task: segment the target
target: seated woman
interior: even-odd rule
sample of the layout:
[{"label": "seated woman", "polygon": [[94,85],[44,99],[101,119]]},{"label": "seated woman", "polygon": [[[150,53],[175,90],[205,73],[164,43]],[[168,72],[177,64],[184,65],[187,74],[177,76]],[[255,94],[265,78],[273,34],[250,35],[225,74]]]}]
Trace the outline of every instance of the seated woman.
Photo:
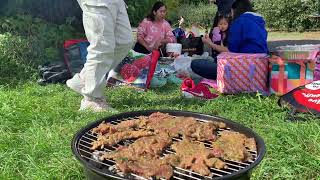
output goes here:
[{"label": "seated woman", "polygon": [[[228,47],[221,46],[213,43],[209,37],[207,36],[203,38],[203,42],[209,46],[216,51],[221,52],[246,53],[268,53],[267,42],[267,32],[265,26],[265,22],[263,18],[259,15],[253,12],[252,4],[251,4],[250,0],[237,0],[233,3],[231,11],[233,20],[228,35]],[[191,69],[197,74],[205,78],[210,79],[216,79],[217,73],[217,64],[214,62],[206,60],[196,60],[191,63]]]},{"label": "seated woman", "polygon": [[172,43],[176,42],[176,40],[172,31],[172,29],[169,23],[164,19],[166,15],[166,7],[164,3],[160,2],[156,2],[153,6],[151,11],[149,15],[141,22],[138,28],[137,37],[137,43],[135,44],[134,51],[141,53],[148,54],[152,52],[152,50],[155,50],[160,48],[166,44],[168,43]]}]

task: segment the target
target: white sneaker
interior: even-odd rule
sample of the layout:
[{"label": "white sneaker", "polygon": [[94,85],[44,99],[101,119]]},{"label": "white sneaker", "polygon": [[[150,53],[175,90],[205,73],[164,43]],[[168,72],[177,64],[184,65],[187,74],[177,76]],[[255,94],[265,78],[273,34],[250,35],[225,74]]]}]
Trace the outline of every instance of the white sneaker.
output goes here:
[{"label": "white sneaker", "polygon": [[79,111],[89,110],[95,112],[100,112],[107,111],[114,112],[118,112],[118,111],[114,109],[109,105],[107,104],[105,99],[101,98],[95,98],[94,100],[86,98],[83,98],[81,101],[81,105]]},{"label": "white sneaker", "polygon": [[84,82],[80,77],[78,73],[76,74],[75,74],[73,78],[66,81],[66,85],[71,89],[80,94],[82,94],[81,91],[82,93],[82,89],[85,85]]}]

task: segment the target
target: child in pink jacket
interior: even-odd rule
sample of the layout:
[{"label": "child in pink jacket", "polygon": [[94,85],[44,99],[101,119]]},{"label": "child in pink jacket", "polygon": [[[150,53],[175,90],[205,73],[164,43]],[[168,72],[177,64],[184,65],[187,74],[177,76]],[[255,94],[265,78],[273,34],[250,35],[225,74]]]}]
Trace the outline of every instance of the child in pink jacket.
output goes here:
[{"label": "child in pink jacket", "polygon": [[[228,32],[230,21],[230,19],[224,16],[219,16],[218,18],[218,22],[217,27],[214,27],[211,32],[210,35],[212,42],[215,44],[223,46],[227,46],[227,40]],[[214,57],[214,58],[220,53],[218,52],[213,50],[212,53],[212,57]]]}]

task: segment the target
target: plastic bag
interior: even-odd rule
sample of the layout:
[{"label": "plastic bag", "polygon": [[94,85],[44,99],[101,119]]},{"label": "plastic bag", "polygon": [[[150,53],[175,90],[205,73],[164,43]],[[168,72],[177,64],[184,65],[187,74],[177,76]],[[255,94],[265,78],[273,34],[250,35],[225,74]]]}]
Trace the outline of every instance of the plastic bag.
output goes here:
[{"label": "plastic bag", "polygon": [[177,76],[182,78],[186,77],[190,77],[190,64],[191,66],[192,57],[187,56],[183,55],[180,56],[174,60],[174,67],[177,73]]}]

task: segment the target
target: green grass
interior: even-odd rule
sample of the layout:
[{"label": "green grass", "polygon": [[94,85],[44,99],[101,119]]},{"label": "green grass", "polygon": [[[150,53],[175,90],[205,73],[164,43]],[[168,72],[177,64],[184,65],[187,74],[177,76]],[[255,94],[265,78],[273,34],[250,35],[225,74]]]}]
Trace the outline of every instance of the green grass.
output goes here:
[{"label": "green grass", "polygon": [[316,31],[318,32],[301,32],[303,33],[297,32],[290,32],[292,33],[284,32],[269,32],[268,35],[268,41],[283,40],[320,40],[320,31]]},{"label": "green grass", "polygon": [[[0,179],[85,179],[84,172],[81,165],[73,156],[71,152],[70,143],[73,136],[79,129],[88,123],[112,114],[109,113],[100,113],[78,112],[81,96],[60,85],[39,86],[33,81],[7,85],[0,79]],[[222,96],[212,101],[188,100],[181,98],[179,88],[174,86],[168,86],[164,88],[152,90],[145,93],[138,93],[129,88],[106,89],[106,95],[113,106],[121,112],[137,110],[156,109],[165,109],[186,110],[221,116],[242,124],[256,131],[265,141],[267,148],[267,153],[261,164],[253,171],[252,178],[256,180],[265,179],[320,179],[320,120],[310,115],[305,116],[308,122],[290,123],[286,121],[287,111],[278,107],[277,102],[278,98],[274,96],[268,97],[260,97],[252,95]],[[282,37],[282,33],[271,33],[272,39],[278,39]],[[297,33],[287,33],[286,37],[297,37]]]},{"label": "green grass", "polygon": [[[81,165],[76,161],[71,152],[70,144],[73,134],[88,123],[111,114],[107,113],[98,114],[78,112],[81,97],[62,85],[39,86],[34,83],[27,83],[18,87],[1,86],[0,91],[0,179],[84,179],[84,173]],[[251,128],[264,138],[267,148],[267,154],[258,168],[253,171],[253,179],[320,179],[320,121],[309,115],[309,122],[289,123],[285,121],[287,112],[279,108],[276,103],[277,97],[258,97],[254,95],[222,96],[214,101],[188,100],[181,98],[179,88],[172,86],[159,90],[152,90],[145,93],[138,93],[132,89],[122,88],[106,90],[106,95],[113,106],[122,112],[126,111],[152,109],[168,109],[185,110],[217,115],[233,120]]]}]

